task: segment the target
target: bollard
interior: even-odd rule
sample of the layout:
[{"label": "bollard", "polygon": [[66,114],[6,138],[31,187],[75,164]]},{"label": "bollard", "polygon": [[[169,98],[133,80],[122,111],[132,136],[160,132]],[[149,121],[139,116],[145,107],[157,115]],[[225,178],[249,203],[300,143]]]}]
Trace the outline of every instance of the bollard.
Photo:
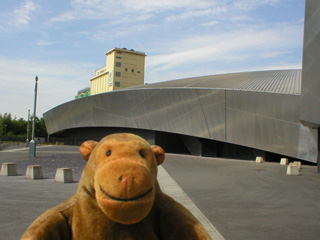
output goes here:
[{"label": "bollard", "polygon": [[301,169],[301,162],[299,161],[295,161],[292,163],[297,164],[298,168]]},{"label": "bollard", "polygon": [[287,170],[286,174],[289,175],[294,175],[298,176],[299,174],[299,168],[298,166],[294,164],[290,164],[287,168]]},{"label": "bollard", "polygon": [[30,165],[27,167],[26,176],[27,178],[32,179],[43,179],[42,168],[42,166],[40,165]]},{"label": "bollard", "polygon": [[280,165],[288,165],[288,158],[281,158]]},{"label": "bollard", "polygon": [[7,176],[17,176],[16,164],[12,162],[5,162],[7,163],[2,163],[1,171],[0,175]]},{"label": "bollard", "polygon": [[72,169],[70,168],[57,168],[56,174],[55,176],[55,180],[56,182],[65,183],[72,183],[73,181],[73,176]]},{"label": "bollard", "polygon": [[260,156],[259,156],[257,157],[256,158],[256,163],[263,163],[264,162],[264,158]]}]

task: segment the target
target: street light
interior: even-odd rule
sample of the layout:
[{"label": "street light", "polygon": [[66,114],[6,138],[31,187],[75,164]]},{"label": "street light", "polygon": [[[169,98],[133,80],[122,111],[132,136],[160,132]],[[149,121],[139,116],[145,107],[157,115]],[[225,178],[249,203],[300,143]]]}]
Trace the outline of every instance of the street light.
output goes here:
[{"label": "street light", "polygon": [[30,116],[30,108],[28,111],[28,115],[27,130],[27,136],[26,143],[26,147],[29,147],[29,138],[30,130],[29,126]]},{"label": "street light", "polygon": [[34,104],[33,121],[32,136],[32,140],[30,141],[29,148],[29,156],[32,157],[36,157],[36,143],[34,139],[35,137],[35,128],[36,114],[36,110],[37,94],[38,77],[37,75],[35,78],[35,89]]}]

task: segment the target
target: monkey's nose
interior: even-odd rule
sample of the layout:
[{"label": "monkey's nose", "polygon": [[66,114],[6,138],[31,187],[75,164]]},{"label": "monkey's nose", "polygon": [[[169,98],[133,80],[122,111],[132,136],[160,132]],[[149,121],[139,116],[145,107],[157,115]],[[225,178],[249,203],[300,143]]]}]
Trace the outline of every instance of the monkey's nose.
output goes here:
[{"label": "monkey's nose", "polygon": [[121,182],[134,181],[134,176],[130,176],[122,175],[119,177],[119,181]]}]

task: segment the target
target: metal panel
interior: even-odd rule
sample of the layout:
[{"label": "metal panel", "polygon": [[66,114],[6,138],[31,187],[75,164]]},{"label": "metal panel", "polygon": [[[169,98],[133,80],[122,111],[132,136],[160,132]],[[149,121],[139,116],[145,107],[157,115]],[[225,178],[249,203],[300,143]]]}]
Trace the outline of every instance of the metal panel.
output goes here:
[{"label": "metal panel", "polygon": [[315,129],[313,129],[300,125],[299,128],[299,140],[297,145],[297,149],[298,153],[297,154],[297,158],[302,159],[311,159],[311,161],[315,163],[317,162],[318,154],[318,145],[317,147],[319,136],[318,137],[319,132]]},{"label": "metal panel", "polygon": [[197,91],[200,103],[205,119],[209,134],[211,139],[219,140],[224,142],[226,138],[225,129],[225,124],[226,120],[225,117],[226,113],[225,108],[225,90],[203,89],[198,89]]},{"label": "metal panel", "polygon": [[133,89],[168,88],[203,88],[214,89],[237,90],[261,92],[268,92],[289,94],[293,94],[297,95],[300,94],[301,88],[301,72],[300,68],[295,70],[279,70],[269,71],[247,72],[217,75],[183,79],[139,86],[132,88]]},{"label": "metal panel", "polygon": [[300,120],[308,126],[318,128],[320,125],[320,67],[319,69],[320,63],[320,23],[320,0],[306,0],[304,40],[303,53],[302,94],[301,99]]},{"label": "metal panel", "polygon": [[226,142],[237,144],[239,145],[253,147],[255,144],[256,139],[255,138],[255,115],[250,113],[241,111],[236,109],[227,108],[226,111]]},{"label": "metal panel", "polygon": [[226,109],[227,113],[226,130],[226,141],[232,143],[294,157],[294,158],[307,159],[312,162],[316,162],[317,156],[317,130],[305,128],[299,122],[299,96],[269,93],[232,91],[227,91],[226,96]]},{"label": "metal panel", "polygon": [[197,93],[195,89],[169,89],[165,90],[162,90],[155,94],[147,100],[135,106],[132,113],[136,123],[139,128],[144,128],[170,132],[180,133],[195,136],[200,136],[208,138],[210,137],[206,124],[203,112],[202,112]]},{"label": "metal panel", "polygon": [[297,157],[297,151],[299,136],[299,124],[297,124],[273,118],[268,118],[264,116],[255,116],[255,137],[256,141],[255,144],[255,148],[275,152],[280,154],[292,156]]},{"label": "metal panel", "polygon": [[286,121],[294,122],[299,123],[299,111],[300,97],[296,95],[281,94],[269,93],[253,92],[237,91],[227,91],[226,98],[227,104],[227,108],[235,109],[250,113],[252,114],[265,116],[269,118],[275,118]]},{"label": "metal panel", "polygon": [[174,133],[222,141],[281,154],[310,161],[316,163],[317,130],[308,129],[308,132],[299,122],[299,96],[295,95],[254,92],[217,90],[213,89],[134,89],[102,94],[76,100],[59,106],[47,112],[44,116],[49,133],[53,133],[65,129],[88,127],[118,127],[142,129]]},{"label": "metal panel", "polygon": [[193,84],[192,87],[197,88],[203,88],[207,87],[214,88],[218,88],[249,91],[264,92],[284,93],[291,94],[300,94],[300,90],[301,70],[279,70],[275,71],[251,72],[232,74],[219,75],[214,81],[210,79]]},{"label": "metal panel", "polygon": [[227,137],[226,141],[231,143],[263,150],[310,161],[312,162],[316,162],[317,156],[317,130],[304,127],[300,124],[281,120],[276,118],[273,118],[239,110],[227,108],[227,116],[226,129]]}]

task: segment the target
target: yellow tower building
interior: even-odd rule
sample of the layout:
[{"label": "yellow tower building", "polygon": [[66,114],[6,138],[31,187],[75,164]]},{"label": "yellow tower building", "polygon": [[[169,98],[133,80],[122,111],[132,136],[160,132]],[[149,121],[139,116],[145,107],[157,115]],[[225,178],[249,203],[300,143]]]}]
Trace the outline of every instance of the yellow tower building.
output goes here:
[{"label": "yellow tower building", "polygon": [[106,66],[99,69],[95,71],[95,76],[91,80],[91,84],[90,95],[93,95],[106,92],[117,90],[134,86],[143,85],[144,81],[145,53],[136,51],[132,50],[134,49],[128,50],[125,48],[113,48],[106,53]]}]

